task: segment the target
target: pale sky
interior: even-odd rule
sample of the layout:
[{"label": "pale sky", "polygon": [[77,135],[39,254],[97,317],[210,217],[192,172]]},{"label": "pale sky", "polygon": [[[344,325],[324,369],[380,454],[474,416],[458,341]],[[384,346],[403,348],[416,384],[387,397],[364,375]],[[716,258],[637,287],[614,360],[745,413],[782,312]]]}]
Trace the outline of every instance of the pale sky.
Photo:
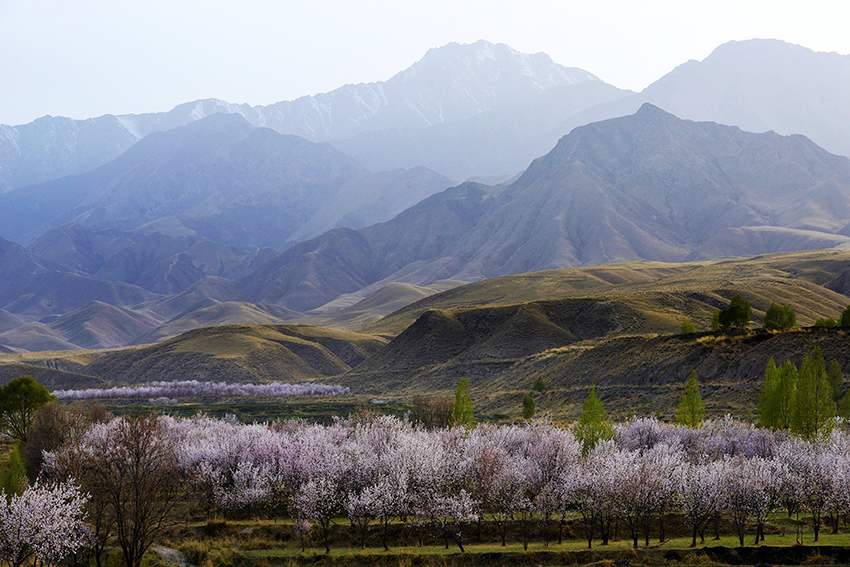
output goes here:
[{"label": "pale sky", "polygon": [[524,53],[546,52],[559,64],[583,68],[617,87],[640,90],[688,59],[704,59],[717,46],[732,39],[776,38],[817,50],[850,54],[850,2],[841,1],[611,0],[509,0],[238,0],[0,0],[0,123],[18,125],[47,114],[83,119],[99,115],[167,111],[179,103],[204,98],[217,98],[236,103],[266,104],[331,90],[344,84],[385,80],[420,59],[428,49],[452,42],[470,43],[480,39],[507,44]]}]

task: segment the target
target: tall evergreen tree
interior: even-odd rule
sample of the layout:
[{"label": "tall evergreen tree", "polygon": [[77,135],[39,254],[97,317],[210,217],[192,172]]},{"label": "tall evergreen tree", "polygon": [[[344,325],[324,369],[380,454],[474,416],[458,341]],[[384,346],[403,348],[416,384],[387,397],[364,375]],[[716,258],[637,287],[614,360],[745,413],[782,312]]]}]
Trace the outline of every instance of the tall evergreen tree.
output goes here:
[{"label": "tall evergreen tree", "polygon": [[692,370],[686,385],[686,392],[679,404],[677,415],[677,423],[693,428],[699,427],[704,418],[705,408],[700,395],[696,370]]},{"label": "tall evergreen tree", "polygon": [[827,376],[826,367],[821,349],[816,347],[813,352],[803,360],[799,372],[797,388],[793,398],[791,421],[792,432],[807,440],[811,441],[826,438],[831,432],[835,424],[836,406]]},{"label": "tall evergreen tree", "polygon": [[712,320],[710,326],[710,330],[714,332],[720,329],[720,310],[715,310],[712,315]]},{"label": "tall evergreen tree", "polygon": [[796,365],[789,360],[785,362],[779,371],[779,378],[776,389],[774,393],[774,409],[775,429],[784,430],[790,429],[793,406],[793,400],[797,388],[798,378],[798,371]]},{"label": "tall evergreen tree", "polygon": [[20,495],[25,489],[27,484],[26,469],[21,454],[21,443],[16,441],[5,463],[0,464],[0,493],[5,493],[6,498],[10,498],[15,495]]},{"label": "tall evergreen tree", "polygon": [[613,438],[614,433],[612,425],[608,422],[607,415],[601,403],[596,396],[594,385],[591,389],[582,407],[582,413],[575,427],[574,433],[576,438],[582,445],[582,453],[586,456],[596,445],[600,441]]},{"label": "tall evergreen tree", "polygon": [[772,356],[765,367],[765,377],[758,401],[758,417],[760,426],[778,430],[788,430],[791,424],[792,402],[797,387],[798,375],[797,367],[790,361],[786,361],[779,369],[776,366]]}]

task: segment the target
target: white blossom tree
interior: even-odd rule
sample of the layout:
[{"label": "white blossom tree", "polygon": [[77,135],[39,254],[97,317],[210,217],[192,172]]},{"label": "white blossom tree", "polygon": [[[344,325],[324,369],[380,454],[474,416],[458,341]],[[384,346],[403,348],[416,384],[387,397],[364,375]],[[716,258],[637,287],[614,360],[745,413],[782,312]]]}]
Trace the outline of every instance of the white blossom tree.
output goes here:
[{"label": "white blossom tree", "polygon": [[84,506],[87,499],[73,483],[67,482],[51,486],[36,484],[29,487],[19,496],[0,494],[0,558],[11,567],[18,567],[32,559],[43,564],[57,564],[66,557],[89,545],[91,541],[91,533],[84,521]]}]

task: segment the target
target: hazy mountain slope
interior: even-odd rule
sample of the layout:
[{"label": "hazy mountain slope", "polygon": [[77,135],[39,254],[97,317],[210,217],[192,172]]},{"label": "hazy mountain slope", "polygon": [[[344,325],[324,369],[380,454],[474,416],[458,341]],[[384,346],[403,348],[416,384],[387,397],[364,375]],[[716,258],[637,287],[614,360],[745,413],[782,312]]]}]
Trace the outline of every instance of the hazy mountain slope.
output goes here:
[{"label": "hazy mountain slope", "polygon": [[422,166],[441,172],[456,179],[503,174],[514,174],[525,169],[532,160],[551,150],[558,137],[543,136],[551,127],[591,107],[632,94],[602,82],[594,80],[563,86],[548,92],[545,96],[531,98],[514,107],[486,112],[459,122],[443,122],[424,128],[395,128],[365,132],[354,137],[331,141],[333,145],[373,170]]},{"label": "hazy mountain slope", "polygon": [[[0,195],[0,233],[24,241],[39,239],[32,249],[83,271],[139,284],[159,292],[180,291],[202,274],[238,277],[246,274],[229,256],[245,256],[248,251],[236,252],[232,246],[269,246],[284,250],[291,242],[310,237],[337,226],[361,227],[391,218],[404,209],[452,184],[451,180],[424,168],[371,174],[328,144],[315,144],[294,136],[283,136],[265,128],[254,129],[239,116],[218,114],[165,133],[155,133],[114,161],[84,176],[65,178]],[[160,234],[176,239],[168,243],[173,268],[137,265],[152,254],[141,236]],[[125,277],[127,263],[133,272],[178,270],[171,283],[164,281],[162,272],[154,282]],[[65,223],[84,226],[91,234],[78,227],[63,229]],[[201,239],[221,243],[194,246]],[[175,256],[182,252],[188,253],[190,262]],[[166,259],[165,253],[155,252],[158,261]]]},{"label": "hazy mountain slope", "polygon": [[[366,171],[352,160],[326,144],[314,144],[294,136],[284,136],[267,129],[255,129],[239,116],[218,114],[177,129],[149,136],[115,161],[79,178],[66,178],[0,195],[2,229],[5,234],[33,233],[74,220],[95,230],[109,228],[132,230],[151,222],[172,217],[187,231],[227,244],[262,245],[269,243],[278,246],[347,180],[366,175]],[[52,202],[32,213],[32,200]]]},{"label": "hazy mountain slope", "polygon": [[[433,196],[403,212],[390,221],[356,231],[348,229],[336,229],[291,248],[253,274],[247,276],[238,282],[240,289],[234,296],[234,300],[258,303],[276,303],[297,311],[305,311],[319,307],[343,294],[354,292],[413,265],[438,257],[458,239],[463,237],[487,209],[490,195],[487,187],[471,182]],[[431,277],[431,282],[443,278]]]},{"label": "hazy mountain slope", "polygon": [[88,171],[112,160],[146,135],[179,127],[219,112],[242,115],[251,125],[271,128],[282,134],[294,134],[316,142],[350,137],[366,131],[400,128],[423,128],[438,123],[460,121],[482,113],[529,103],[560,87],[598,79],[586,71],[557,65],[545,54],[528,55],[519,53],[507,46],[480,41],[471,45],[450,44],[430,51],[418,62],[384,82],[343,86],[333,91],[265,106],[236,105],[217,100],[203,100],[181,104],[168,112],[137,115],[106,116],[82,121],[47,116],[23,126],[0,126],[0,192]]},{"label": "hazy mountain slope", "polygon": [[[751,134],[732,127],[681,120],[650,105],[644,105],[635,115],[583,126],[562,139],[553,151],[533,163],[522,177],[497,198],[497,206],[452,253],[461,259],[452,277],[468,280],[551,268],[644,259],[679,262],[722,229],[746,226],[773,226],[836,233],[850,216],[850,160],[829,154],[802,136],[783,137],[772,133]],[[731,253],[744,256],[753,253],[743,240]]]},{"label": "hazy mountain slope", "polygon": [[147,333],[159,325],[161,321],[144,314],[124,308],[113,306],[97,301],[93,301],[83,306],[63,315],[48,323],[29,323],[13,330],[0,333],[0,343],[12,347],[32,351],[82,349],[98,349],[125,346],[135,338]]},{"label": "hazy mountain slope", "polygon": [[677,67],[638,94],[599,104],[566,119],[541,136],[538,144],[550,144],[574,128],[588,123],[633,113],[644,103],[649,102],[681,118],[734,125],[753,132],[775,131],[782,135],[803,134],[832,153],[850,156],[850,110],[846,103],[850,93],[850,55],[820,52],[774,39],[754,39],[745,41],[732,41],[719,46],[703,61],[689,61]]},{"label": "hazy mountain slope", "polygon": [[682,261],[716,252],[729,257],[816,246],[834,247],[846,241],[836,234],[850,222],[850,160],[826,152],[802,136],[783,137],[773,133],[751,134],[734,127],[681,120],[651,105],[644,105],[636,114],[581,127],[564,137],[550,153],[534,162],[518,180],[506,187],[494,188],[468,183],[433,196],[388,221],[358,231],[329,233],[290,250],[242,282],[237,300],[280,304],[303,312],[337,296],[376,282],[402,281],[419,285],[446,279],[473,281],[506,274],[635,260]]},{"label": "hazy mountain slope", "polygon": [[41,319],[50,315],[60,315],[74,310],[92,301],[100,301],[113,305],[132,305],[153,299],[155,295],[139,287],[121,282],[106,282],[78,273],[69,271],[55,264],[39,259],[20,245],[0,239],[0,308],[29,321]]},{"label": "hazy mountain slope", "polygon": [[775,40],[750,40],[723,44],[702,62],[690,61],[680,66],[645,89],[641,94],[643,98],[683,118],[712,121],[739,126],[743,129],[757,132],[773,130],[781,134],[803,134],[831,152],[850,156],[850,109],[846,103],[850,92],[850,55],[816,52],[807,48]]},{"label": "hazy mountain slope", "polygon": [[337,193],[312,215],[310,219],[291,235],[290,239],[294,241],[306,240],[333,228],[342,227],[357,229],[391,219],[406,209],[429,197],[446,189],[454,184],[450,179],[424,167],[415,167],[411,169],[395,169],[391,171],[383,171],[371,176],[354,179],[344,184]]},{"label": "hazy mountain slope", "polygon": [[220,302],[213,300],[208,300],[194,305],[188,310],[145,334],[138,334],[124,344],[141,344],[157,342],[165,338],[173,337],[196,328],[238,324],[278,324],[300,318],[301,314],[278,306],[274,306],[233,302]]},{"label": "hazy mountain slope", "polygon": [[95,232],[85,226],[75,223],[71,223],[47,232],[27,248],[36,256],[56,263],[69,269],[91,274],[96,273],[110,257],[140,240],[143,235],[110,229]]}]

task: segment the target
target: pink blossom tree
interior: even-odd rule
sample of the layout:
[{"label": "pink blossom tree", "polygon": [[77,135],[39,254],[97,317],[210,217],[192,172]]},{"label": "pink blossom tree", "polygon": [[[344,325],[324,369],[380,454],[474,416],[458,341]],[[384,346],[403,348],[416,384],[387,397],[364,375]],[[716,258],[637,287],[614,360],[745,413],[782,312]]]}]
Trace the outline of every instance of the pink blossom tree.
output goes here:
[{"label": "pink blossom tree", "polygon": [[57,563],[90,543],[91,534],[84,522],[84,506],[87,499],[74,484],[68,482],[51,486],[36,484],[27,488],[20,496],[10,496],[0,493],[0,558],[11,567],[19,567],[31,559],[42,564]]}]

